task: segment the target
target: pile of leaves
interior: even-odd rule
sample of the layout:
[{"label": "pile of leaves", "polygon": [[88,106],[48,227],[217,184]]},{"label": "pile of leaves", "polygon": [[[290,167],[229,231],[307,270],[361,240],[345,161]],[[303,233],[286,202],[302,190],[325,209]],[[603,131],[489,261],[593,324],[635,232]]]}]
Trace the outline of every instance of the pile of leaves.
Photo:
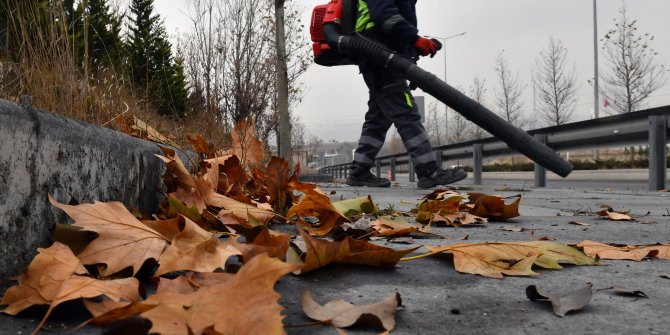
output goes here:
[{"label": "pile of leaves", "polygon": [[[282,309],[274,284],[288,274],[301,275],[335,263],[392,268],[398,263],[442,253],[451,253],[457,271],[498,278],[504,275],[527,276],[538,275],[531,268],[561,269],[560,263],[595,265],[597,261],[571,246],[545,241],[501,243],[463,243],[427,248],[429,252],[408,257],[420,247],[397,250],[371,243],[370,239],[395,239],[417,234],[431,234],[431,225],[455,226],[485,224],[490,220],[503,221],[518,216],[520,197],[508,205],[502,197],[471,193],[466,195],[451,191],[436,191],[428,195],[410,212],[380,211],[369,196],[334,202],[315,185],[300,182],[298,166],[291,174],[286,160],[276,157],[266,159],[262,144],[250,134],[252,125],[242,124],[234,134],[235,147],[228,152],[214,152],[202,137],[187,137],[199,157],[189,157],[192,167],[188,168],[173,149],[165,148],[159,157],[167,167],[164,177],[165,198],[160,211],[150,219],[135,216],[119,202],[67,205],[50,198],[52,204],[66,212],[75,222],[70,225],[58,225],[50,248],[41,249],[24,274],[17,278],[18,285],[7,290],[0,304],[6,306],[1,312],[14,315],[34,305],[48,305],[49,309],[35,331],[39,330],[54,308],[66,301],[81,299],[93,317],[87,322],[102,325],[133,317],[151,320],[150,334],[284,334]],[[374,305],[356,306],[337,300],[321,306],[306,292],[302,298],[306,316],[341,328],[372,318],[388,332],[395,326],[394,313],[402,301],[398,293]],[[602,252],[602,248],[590,244],[582,246],[589,255]],[[643,252],[656,256],[668,250],[656,247]],[[271,229],[293,227],[294,234]],[[148,296],[140,292],[154,292]]]}]

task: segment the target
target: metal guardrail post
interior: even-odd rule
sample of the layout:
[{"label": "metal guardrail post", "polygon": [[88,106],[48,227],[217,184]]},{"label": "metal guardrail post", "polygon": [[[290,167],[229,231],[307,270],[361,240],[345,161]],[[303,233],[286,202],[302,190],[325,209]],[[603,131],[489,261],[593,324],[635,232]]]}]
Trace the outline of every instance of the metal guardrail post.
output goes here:
[{"label": "metal guardrail post", "polygon": [[483,158],[483,144],[474,144],[473,147],[473,185],[482,185]]},{"label": "metal guardrail post", "polygon": [[381,161],[380,159],[376,159],[376,174],[378,178],[381,177]]},{"label": "metal guardrail post", "polygon": [[416,182],[415,173],[415,168],[414,163],[411,157],[409,159],[409,181],[412,182]]},{"label": "metal guardrail post", "polygon": [[390,161],[390,168],[391,176],[390,180],[393,181],[397,180],[396,179],[396,158],[394,157],[392,157]]},{"label": "metal guardrail post", "polygon": [[663,115],[650,115],[649,120],[649,190],[654,191],[661,190],[666,188],[667,168],[667,118]]},{"label": "metal guardrail post", "polygon": [[345,166],[341,166],[337,169],[339,169],[339,174],[340,178],[344,179],[345,177],[345,170],[346,170]]},{"label": "metal guardrail post", "polygon": [[443,166],[443,154],[441,149],[434,151],[437,163],[440,168],[444,167]]},{"label": "metal guardrail post", "polygon": [[[534,187],[546,187],[546,176],[547,172],[546,168],[536,163],[534,165]],[[547,138],[547,134],[535,134],[535,138],[542,143],[546,144]]]}]

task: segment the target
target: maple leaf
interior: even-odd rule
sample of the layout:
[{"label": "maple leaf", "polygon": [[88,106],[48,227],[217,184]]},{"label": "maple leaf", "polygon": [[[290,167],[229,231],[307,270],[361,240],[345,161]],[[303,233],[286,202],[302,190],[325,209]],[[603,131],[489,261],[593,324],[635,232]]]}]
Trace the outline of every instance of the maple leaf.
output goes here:
[{"label": "maple leaf", "polygon": [[297,269],[299,265],[285,263],[275,258],[260,255],[245,264],[233,278],[221,284],[203,287],[194,292],[182,294],[170,292],[158,293],[135,305],[154,306],[149,311],[138,312],[139,308],[126,308],[128,313],[116,313],[114,320],[102,315],[91,322],[93,323],[114,321],[138,315],[151,321],[152,327],[148,332],[166,335],[189,334],[201,334],[206,331],[224,334],[284,334],[281,311],[284,309],[278,304],[279,294],[274,291],[274,285],[280,278]]},{"label": "maple leaf", "polygon": [[443,223],[449,226],[460,227],[464,225],[481,224],[488,224],[488,219],[473,215],[469,213],[465,212],[457,212],[455,213],[448,213],[443,215],[435,213],[433,217],[433,222],[437,224],[438,223]]},{"label": "maple leaf", "polygon": [[627,260],[640,261],[648,257],[661,259],[670,260],[670,244],[661,244],[642,246],[635,246],[629,245],[621,246],[605,244],[587,240],[577,243],[577,247],[581,248],[587,256],[596,257],[601,259],[622,260]]},{"label": "maple leaf", "polygon": [[209,142],[203,138],[200,134],[196,134],[194,138],[188,135],[185,136],[187,141],[191,146],[199,155],[209,158],[215,157],[216,151]]},{"label": "maple leaf", "polygon": [[323,267],[329,264],[350,264],[380,267],[394,267],[402,257],[419,248],[417,247],[404,250],[396,250],[372,244],[366,241],[355,240],[350,237],[342,241],[336,242],[331,242],[326,240],[315,238],[301,230],[300,233],[305,243],[306,249],[304,253],[304,261],[300,270],[295,272],[297,274],[303,274]]},{"label": "maple leaf", "polygon": [[426,247],[431,253],[412,257],[406,260],[416,259],[429,255],[447,251],[454,255],[454,263],[456,271],[500,279],[503,275],[522,276],[534,276],[539,274],[531,270],[533,265],[535,265],[549,269],[561,269],[560,263],[568,263],[576,265],[598,265],[596,261],[586,256],[577,250],[569,246],[553,242],[535,241],[531,242],[477,243],[456,244],[447,246]]},{"label": "maple leaf", "polygon": [[481,217],[503,221],[519,216],[518,210],[521,198],[520,195],[512,204],[505,204],[502,197],[475,193],[471,193],[469,196],[470,201],[474,203],[473,207],[469,212],[474,215]]},{"label": "maple leaf", "polygon": [[601,217],[605,217],[612,221],[634,221],[634,219],[629,215],[627,213],[619,212],[614,211],[611,207],[607,205],[604,205],[600,207],[603,209],[596,214]]},{"label": "maple leaf", "polygon": [[234,278],[235,274],[214,272],[210,273],[206,272],[202,273],[196,272],[190,272],[171,280],[164,278],[160,278],[156,291],[156,293],[163,293],[165,292],[185,294],[194,292],[203,287],[207,287],[224,284]]},{"label": "maple leaf", "polygon": [[157,260],[167,245],[168,239],[162,234],[142,223],[136,218],[119,202],[84,204],[73,206],[58,203],[53,198],[49,197],[49,201],[55,206],[63,210],[75,221],[74,226],[80,227],[85,231],[97,232],[98,237],[89,244],[78,256],[83,264],[103,264],[107,265],[101,271],[101,276],[108,276],[130,266],[134,276],[146,260],[152,258]]},{"label": "maple leaf", "polygon": [[351,326],[355,324],[364,322],[381,324],[384,329],[389,331],[394,329],[395,325],[395,313],[398,307],[402,306],[401,296],[397,292],[380,302],[373,304],[358,306],[353,305],[341,299],[332,300],[322,306],[313,300],[310,290],[305,290],[302,294],[301,301],[305,314],[312,319],[326,324],[330,324],[339,328]]},{"label": "maple leaf", "polygon": [[255,237],[251,243],[241,243],[237,241],[237,237],[231,239],[231,244],[241,252],[243,262],[247,262],[257,255],[266,254],[270,257],[273,257],[285,260],[288,249],[290,244],[291,236],[284,234],[272,235],[266,227],[257,235]]},{"label": "maple leaf", "polygon": [[379,211],[377,207],[372,200],[371,196],[369,194],[368,196],[358,197],[360,198],[348,199],[339,201],[332,203],[333,207],[341,214],[346,217],[351,217],[355,215],[366,214],[374,214]]},{"label": "maple leaf", "polygon": [[440,193],[440,195],[435,199],[430,199],[429,197],[425,197],[419,204],[416,219],[417,222],[424,223],[430,222],[434,214],[438,214],[442,215],[456,213],[459,209],[461,202],[464,198],[462,195],[455,193],[445,193]]},{"label": "maple leaf", "polygon": [[112,280],[99,280],[85,275],[89,274],[79,260],[68,247],[57,242],[47,249],[39,248],[37,256],[32,260],[25,273],[18,277],[18,285],[8,289],[0,302],[0,305],[8,305],[2,312],[7,314],[14,315],[33,305],[49,305],[49,308],[42,320],[35,330],[36,333],[48,318],[54,308],[63,302],[81,298],[91,298],[103,295],[116,302],[125,301],[139,301],[139,282],[134,278],[128,278]]},{"label": "maple leaf", "polygon": [[532,301],[539,300],[548,300],[551,302],[553,310],[556,315],[561,317],[565,316],[567,312],[582,309],[588,304],[592,295],[592,284],[589,283],[583,288],[576,291],[558,295],[552,294],[543,288],[533,285],[528,286],[526,290],[527,297]]},{"label": "maple leaf", "polygon": [[[336,225],[349,221],[346,217],[341,214],[332,204],[329,197],[323,193],[313,184],[303,184],[292,178],[288,183],[292,190],[296,190],[303,193],[303,198],[299,203],[291,207],[287,214],[287,218],[292,218],[297,217],[297,222],[311,233],[322,236],[328,234]],[[303,217],[314,217],[318,218],[318,225],[313,225],[305,221]]]},{"label": "maple leaf", "polygon": [[234,255],[239,255],[240,251],[229,243],[221,242],[215,234],[205,231],[196,224],[187,218],[182,217],[184,221],[184,227],[182,231],[174,237],[170,245],[158,259],[159,267],[154,275],[159,276],[171,272],[182,270],[189,270],[199,272],[211,272],[219,268],[223,268],[228,258]]},{"label": "maple leaf", "polygon": [[430,225],[425,228],[413,225],[409,223],[405,220],[399,218],[394,220],[387,217],[381,217],[371,223],[371,228],[375,229],[374,236],[393,237],[397,237],[406,236],[412,233],[417,232],[430,233]]},{"label": "maple leaf", "polygon": [[245,119],[243,119],[237,124],[236,124],[231,133],[233,144],[233,148],[232,153],[239,157],[244,166],[261,162],[264,160],[265,154],[264,144],[253,135],[253,129],[255,129],[253,121],[249,122]]},{"label": "maple leaf", "polygon": [[275,212],[283,212],[287,206],[291,207],[293,199],[289,185],[289,171],[288,162],[282,158],[273,156],[267,165],[264,171],[257,168],[252,169],[252,175],[258,184],[259,184],[266,188],[269,195],[269,202]]},{"label": "maple leaf", "polygon": [[267,224],[276,214],[269,209],[261,208],[256,205],[250,205],[211,191],[207,194],[206,198],[208,204],[214,207],[223,208],[219,213],[219,217],[227,214],[231,214],[249,223]]}]

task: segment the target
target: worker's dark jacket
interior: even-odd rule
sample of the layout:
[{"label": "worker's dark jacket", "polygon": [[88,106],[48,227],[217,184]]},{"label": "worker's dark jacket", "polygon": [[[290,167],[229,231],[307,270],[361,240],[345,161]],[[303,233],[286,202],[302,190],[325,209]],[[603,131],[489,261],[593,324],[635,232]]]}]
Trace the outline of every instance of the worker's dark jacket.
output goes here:
[{"label": "worker's dark jacket", "polygon": [[417,20],[415,6],[417,0],[359,0],[359,13],[356,26],[356,31],[361,32],[368,32],[374,34],[377,39],[386,44],[397,51],[405,53],[410,49],[415,41],[418,37]]}]

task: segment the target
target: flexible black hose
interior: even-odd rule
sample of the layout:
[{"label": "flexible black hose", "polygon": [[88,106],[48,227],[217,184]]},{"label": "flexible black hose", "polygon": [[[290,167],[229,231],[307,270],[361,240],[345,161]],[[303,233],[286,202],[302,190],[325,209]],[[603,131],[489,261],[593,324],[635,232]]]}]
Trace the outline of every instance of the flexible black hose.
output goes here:
[{"label": "flexible black hose", "polygon": [[398,55],[384,46],[369,40],[357,34],[344,36],[339,33],[339,28],[333,24],[325,24],[324,29],[324,34],[330,47],[347,56],[356,63],[364,60],[402,74],[405,78],[424,91],[447,105],[471,121],[506,143],[509,147],[523,154],[537,163],[562,177],[568,176],[574,168],[570,163],[562,158],[553,150],[524,131],[512,125],[482,105],[450,86],[434,75],[418,67],[412,60]]}]

